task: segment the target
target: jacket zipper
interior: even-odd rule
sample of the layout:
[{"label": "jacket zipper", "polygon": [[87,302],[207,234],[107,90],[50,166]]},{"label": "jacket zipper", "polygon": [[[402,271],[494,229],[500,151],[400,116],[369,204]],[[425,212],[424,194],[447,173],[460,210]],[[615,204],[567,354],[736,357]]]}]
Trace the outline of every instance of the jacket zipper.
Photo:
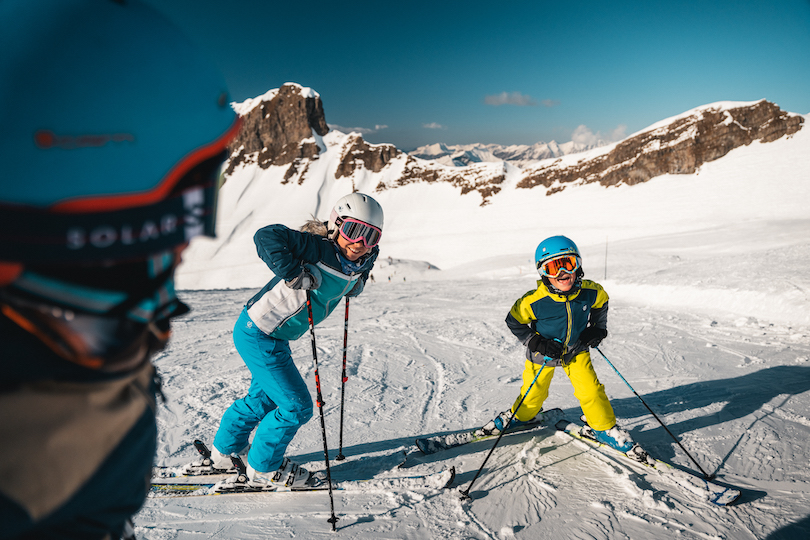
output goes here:
[{"label": "jacket zipper", "polygon": [[571,335],[572,327],[572,317],[570,305],[570,302],[566,296],[565,302],[567,317],[567,327],[565,340],[564,345],[564,353],[568,352],[568,347]]}]

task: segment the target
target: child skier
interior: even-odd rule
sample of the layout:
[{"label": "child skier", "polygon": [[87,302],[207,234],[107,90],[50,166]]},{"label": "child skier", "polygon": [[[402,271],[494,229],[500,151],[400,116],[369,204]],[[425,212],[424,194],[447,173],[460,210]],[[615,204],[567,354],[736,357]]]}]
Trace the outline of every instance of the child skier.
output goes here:
[{"label": "child skier", "polygon": [[[625,453],[632,448],[633,442],[628,433],[617,426],[613,409],[591,363],[589,348],[597,346],[607,335],[608,295],[599,284],[589,280],[584,280],[580,253],[574,242],[563,236],[553,236],[539,243],[535,253],[536,266],[541,276],[537,289],[528,292],[514,303],[506,319],[506,324],[512,332],[527,348],[527,359],[525,363],[521,392],[511,409],[501,413],[483,428],[498,434],[508,421],[524,394],[528,394],[511,422],[513,426],[531,420],[540,412],[547,397],[555,366],[562,366],[571,381],[585,417],[597,440]],[[546,357],[550,358],[530,390],[529,387],[545,361]]]},{"label": "child skier", "polygon": [[[214,469],[231,469],[230,455],[246,456],[249,486],[271,489],[278,485],[300,487],[316,483],[311,473],[284,457],[285,450],[295,434],[313,415],[313,403],[307,386],[294,364],[288,342],[299,338],[308,331],[307,291],[310,291],[313,319],[315,325],[325,319],[344,296],[354,297],[360,293],[379,252],[378,244],[383,226],[383,209],[371,196],[354,192],[340,199],[335,205],[328,222],[309,221],[304,228],[305,232],[292,230],[282,225],[270,225],[259,230],[254,237],[259,256],[276,275],[261,291],[248,301],[235,326],[234,339],[237,350],[253,376],[247,395],[233,403],[223,416],[213,442],[212,465]],[[248,437],[256,429],[252,444],[248,446]]]}]

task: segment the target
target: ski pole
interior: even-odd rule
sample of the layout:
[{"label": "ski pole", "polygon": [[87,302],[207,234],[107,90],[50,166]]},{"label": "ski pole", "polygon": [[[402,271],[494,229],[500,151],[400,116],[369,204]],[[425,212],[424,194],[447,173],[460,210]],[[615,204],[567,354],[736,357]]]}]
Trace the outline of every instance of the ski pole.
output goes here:
[{"label": "ski pole", "polygon": [[336,524],[338,519],[335,515],[333,494],[328,449],[326,436],[325,421],[323,407],[324,406],[320,383],[318,365],[313,316],[310,291],[306,290],[306,301],[311,338],[317,399],[317,403],[320,413],[320,419],[324,448],[325,462],[327,474],[327,480],[331,511],[331,517],[327,520],[332,526],[332,531],[336,531]]},{"label": "ski pole", "polygon": [[711,475],[705,472],[698,462],[694,459],[677,438],[668,428],[663,422],[634,389],[598,347],[594,347],[607,362],[616,373],[624,382],[665,430],[673,439],[677,444],[696,466],[707,480],[713,479],[716,475]]},{"label": "ski pole", "polygon": [[518,405],[499,434],[495,442],[470,484],[466,490],[461,492],[461,496],[462,500],[472,499],[469,494],[473,485],[481,473],[486,463],[498,445],[503,435],[511,424],[517,412],[522,405],[546,364],[551,358],[545,355],[544,361],[528,388],[522,397]]},{"label": "ski pole", "polygon": [[346,369],[347,359],[347,341],[348,333],[349,311],[349,297],[347,295],[345,301],[345,314],[344,333],[343,356],[341,394],[340,417],[340,429],[339,452],[335,459],[341,461],[345,459],[345,457],[342,452],[343,441],[344,407],[345,384],[347,381]]}]

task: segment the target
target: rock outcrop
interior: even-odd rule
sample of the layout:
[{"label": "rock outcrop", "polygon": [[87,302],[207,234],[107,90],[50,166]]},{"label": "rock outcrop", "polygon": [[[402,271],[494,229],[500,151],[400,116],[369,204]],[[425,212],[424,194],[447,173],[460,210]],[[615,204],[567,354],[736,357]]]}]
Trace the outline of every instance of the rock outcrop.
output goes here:
[{"label": "rock outcrop", "polygon": [[802,128],[803,117],[783,111],[775,104],[762,100],[753,104],[736,107],[709,106],[697,109],[690,114],[676,118],[670,123],[658,126],[628,138],[618,143],[608,152],[590,159],[584,159],[573,165],[564,165],[562,160],[527,169],[518,185],[519,188],[547,187],[549,196],[574,183],[586,184],[596,182],[604,186],[629,185],[637,184],[665,174],[690,174],[696,172],[701,165],[722,157],[735,148],[749,144],[754,141],[769,142],[794,133]]},{"label": "rock outcrop", "polygon": [[488,204],[489,198],[501,190],[501,185],[506,178],[505,164],[475,164],[462,168],[437,165],[433,162],[420,160],[408,155],[402,171],[393,182],[381,182],[376,186],[377,191],[394,188],[417,182],[426,182],[430,183],[441,182],[448,183],[459,189],[462,195],[472,192],[478,192],[482,198],[482,206]]},{"label": "rock outcrop", "polygon": [[315,92],[308,92],[297,84],[285,84],[275,92],[265,95],[270,99],[258,99],[249,110],[240,112],[243,122],[239,133],[229,147],[230,159],[227,174],[242,163],[254,163],[264,169],[272,165],[286,165],[305,159],[316,158],[321,150],[313,137],[313,132],[323,137],[330,130],[326,124],[321,98]]}]

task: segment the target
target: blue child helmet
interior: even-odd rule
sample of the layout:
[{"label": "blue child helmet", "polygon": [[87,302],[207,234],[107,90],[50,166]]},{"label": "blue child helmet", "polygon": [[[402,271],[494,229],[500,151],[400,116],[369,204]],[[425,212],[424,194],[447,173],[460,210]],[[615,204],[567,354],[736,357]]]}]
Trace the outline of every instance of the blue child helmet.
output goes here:
[{"label": "blue child helmet", "polygon": [[574,242],[565,236],[554,236],[541,241],[535,252],[535,258],[536,268],[540,271],[540,266],[545,262],[558,256],[568,254],[576,256],[577,260],[577,269],[575,275],[575,281],[571,289],[564,291],[557,289],[545,275],[541,272],[541,280],[551,292],[564,296],[574,295],[580,290],[582,281],[584,274],[582,269],[581,256],[578,248]]},{"label": "blue child helmet", "polygon": [[565,236],[554,236],[544,239],[537,247],[535,253],[535,259],[536,267],[538,267],[544,262],[560,255],[570,254],[574,255],[579,259],[581,259],[580,253],[575,243]]},{"label": "blue child helmet", "polygon": [[137,260],[185,243],[198,233],[213,236],[218,169],[227,154],[225,149],[238,128],[238,118],[230,106],[224,81],[218,70],[180,31],[154,10],[139,0],[3,0],[0,6],[0,148],[3,178],[0,184],[0,265],[84,263]]}]

